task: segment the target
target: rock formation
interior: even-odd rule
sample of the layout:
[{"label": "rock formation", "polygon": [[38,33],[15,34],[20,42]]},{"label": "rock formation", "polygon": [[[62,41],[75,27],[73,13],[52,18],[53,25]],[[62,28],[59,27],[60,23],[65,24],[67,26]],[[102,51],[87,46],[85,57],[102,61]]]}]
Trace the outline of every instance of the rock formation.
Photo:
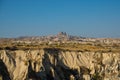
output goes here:
[{"label": "rock formation", "polygon": [[105,53],[101,52],[84,52],[68,50],[63,50],[55,48],[45,48],[47,49],[27,50],[0,50],[0,76],[1,76],[3,80],[120,80],[120,53],[115,53],[109,52]]}]

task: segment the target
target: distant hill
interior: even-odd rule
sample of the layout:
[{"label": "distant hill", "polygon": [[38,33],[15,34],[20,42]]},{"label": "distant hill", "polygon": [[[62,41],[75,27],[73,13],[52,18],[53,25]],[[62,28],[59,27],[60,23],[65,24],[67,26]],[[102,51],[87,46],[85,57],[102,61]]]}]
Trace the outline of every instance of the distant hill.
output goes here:
[{"label": "distant hill", "polygon": [[119,45],[120,41],[120,38],[114,39],[116,38],[90,38],[86,37],[76,36],[70,35],[65,32],[59,32],[59,33],[55,35],[41,36],[23,36],[16,38],[0,38],[0,42],[3,43],[4,42],[8,42],[12,41],[13,43],[13,41],[17,42],[21,41],[24,42],[24,41],[28,43],[35,42],[33,43],[38,42],[73,42],[77,43],[86,42],[84,43],[89,42],[99,43],[97,42],[104,43],[108,43],[106,44],[113,43],[118,43]]},{"label": "distant hill", "polygon": [[62,40],[67,41],[80,40],[81,38],[85,38],[86,37],[82,37],[70,35],[65,32],[59,32],[59,33],[55,35],[41,36],[24,36],[16,38],[18,40],[35,40],[44,41],[42,40],[47,41],[45,40],[50,41],[64,41]]}]

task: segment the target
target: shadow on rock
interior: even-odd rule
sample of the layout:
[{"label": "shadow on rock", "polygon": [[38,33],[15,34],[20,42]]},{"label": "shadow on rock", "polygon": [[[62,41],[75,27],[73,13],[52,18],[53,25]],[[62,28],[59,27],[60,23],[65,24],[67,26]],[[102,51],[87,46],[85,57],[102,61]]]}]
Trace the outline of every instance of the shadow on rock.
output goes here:
[{"label": "shadow on rock", "polygon": [[10,77],[9,73],[6,66],[2,60],[0,58],[0,75],[2,76],[2,80],[11,80]]}]

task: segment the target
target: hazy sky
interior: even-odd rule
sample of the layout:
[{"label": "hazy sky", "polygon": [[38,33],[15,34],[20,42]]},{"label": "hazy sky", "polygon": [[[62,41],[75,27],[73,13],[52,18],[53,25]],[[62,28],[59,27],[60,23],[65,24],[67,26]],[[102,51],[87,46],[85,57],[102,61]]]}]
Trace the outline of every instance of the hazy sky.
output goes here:
[{"label": "hazy sky", "polygon": [[87,37],[119,37],[120,39],[120,0],[0,0],[0,37],[9,37],[28,36],[38,36],[55,34],[61,31],[66,32],[69,34],[74,35],[82,36]]}]

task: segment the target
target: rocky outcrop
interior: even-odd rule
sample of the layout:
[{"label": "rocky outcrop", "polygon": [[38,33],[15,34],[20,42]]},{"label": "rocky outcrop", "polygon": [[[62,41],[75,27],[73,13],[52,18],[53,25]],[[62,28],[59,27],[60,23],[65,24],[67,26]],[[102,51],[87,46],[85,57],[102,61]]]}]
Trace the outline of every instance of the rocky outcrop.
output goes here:
[{"label": "rocky outcrop", "polygon": [[98,52],[89,52],[71,51],[63,50],[50,48],[50,49],[31,50],[0,50],[0,75],[1,75],[3,80],[44,80],[120,80],[120,53],[114,53],[110,52],[106,53]]}]

